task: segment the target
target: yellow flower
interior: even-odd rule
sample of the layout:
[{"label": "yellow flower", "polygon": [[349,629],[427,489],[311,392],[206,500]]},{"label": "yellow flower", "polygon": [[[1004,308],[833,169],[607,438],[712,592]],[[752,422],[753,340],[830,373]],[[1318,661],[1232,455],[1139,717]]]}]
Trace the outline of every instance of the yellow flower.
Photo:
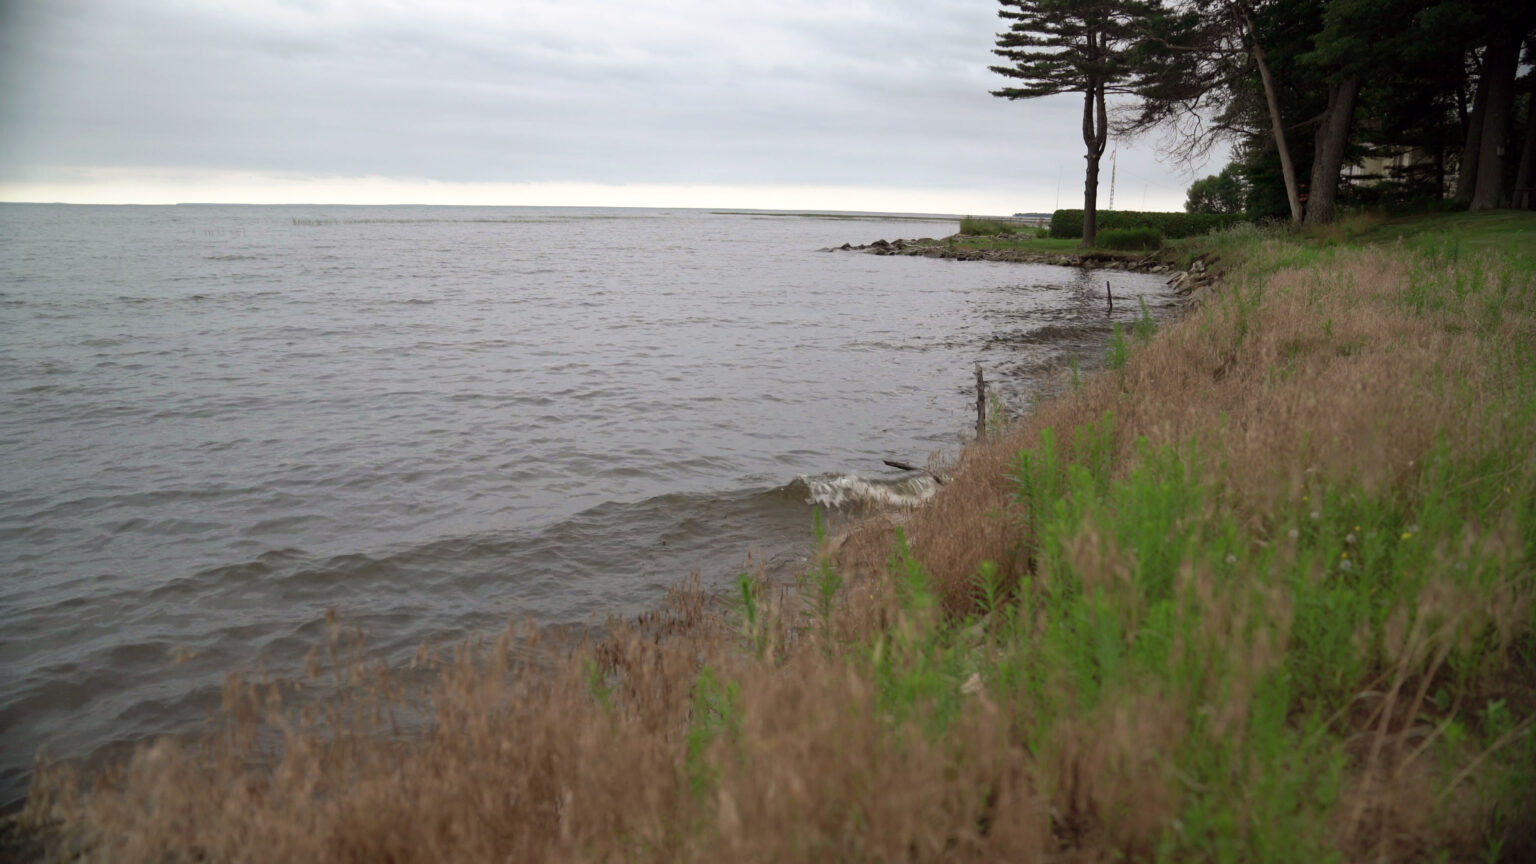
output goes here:
[{"label": "yellow flower", "polygon": [[1405,540],[1409,539],[1413,536],[1411,532],[1405,532],[1401,535],[1401,539]]},{"label": "yellow flower", "polygon": [[1341,558],[1346,559],[1350,558],[1348,552],[1342,552],[1341,554]]}]

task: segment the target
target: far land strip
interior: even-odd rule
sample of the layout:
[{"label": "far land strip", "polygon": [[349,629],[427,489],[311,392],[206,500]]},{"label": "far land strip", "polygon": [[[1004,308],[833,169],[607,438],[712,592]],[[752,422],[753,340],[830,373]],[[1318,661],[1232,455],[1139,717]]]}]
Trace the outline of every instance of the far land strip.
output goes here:
[{"label": "far land strip", "polygon": [[993,243],[985,245],[966,244],[964,234],[942,239],[929,238],[885,240],[859,245],[848,243],[822,250],[828,252],[858,252],[881,256],[910,256],[962,261],[983,261],[1083,267],[1155,274],[1170,274],[1168,284],[1175,294],[1197,303],[1206,289],[1219,279],[1219,271],[1210,266],[1211,255],[1198,254],[1184,261],[1169,249],[1145,253],[1093,249],[1083,250],[1031,249],[1026,245]]}]

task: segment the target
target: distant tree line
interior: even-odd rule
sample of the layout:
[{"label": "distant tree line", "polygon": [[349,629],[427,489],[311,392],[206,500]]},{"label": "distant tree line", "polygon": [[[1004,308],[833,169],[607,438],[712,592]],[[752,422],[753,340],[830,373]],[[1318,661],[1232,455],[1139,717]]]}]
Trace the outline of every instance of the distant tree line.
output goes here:
[{"label": "distant tree line", "polygon": [[[1084,243],[1095,241],[1099,163],[1109,135],[1160,134],[1163,150],[1191,163],[1202,159],[1221,143],[1234,144],[1234,165],[1191,186],[1187,207],[1191,212],[1244,213],[1316,224],[1331,222],[1342,203],[1400,206],[1446,201],[1472,209],[1536,207],[1536,111],[1532,111],[1532,73],[1518,74],[1536,61],[1536,3],[1528,0],[999,0],[1008,28],[998,36],[994,53],[1005,62],[990,68],[1011,80],[993,95],[1018,100],[1060,93],[1082,93],[1085,154]],[[1344,167],[1382,165],[1369,184],[1340,185]]]}]

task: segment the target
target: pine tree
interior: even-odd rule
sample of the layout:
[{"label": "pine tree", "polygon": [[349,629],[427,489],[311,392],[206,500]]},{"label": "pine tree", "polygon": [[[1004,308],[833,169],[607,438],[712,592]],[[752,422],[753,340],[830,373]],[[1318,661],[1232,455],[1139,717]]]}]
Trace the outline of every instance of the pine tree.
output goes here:
[{"label": "pine tree", "polygon": [[1084,204],[1083,245],[1090,246],[1096,242],[1096,220],[1099,165],[1107,143],[1108,131],[1106,93],[1123,91],[1131,73],[1130,52],[1134,42],[1133,19],[1146,8],[1140,0],[998,0],[1002,6],[998,16],[1013,23],[998,36],[994,53],[1011,65],[990,66],[991,70],[1021,83],[994,91],[992,95],[1009,99],[1029,99],[1081,91],[1084,99],[1082,130],[1087,162]]}]

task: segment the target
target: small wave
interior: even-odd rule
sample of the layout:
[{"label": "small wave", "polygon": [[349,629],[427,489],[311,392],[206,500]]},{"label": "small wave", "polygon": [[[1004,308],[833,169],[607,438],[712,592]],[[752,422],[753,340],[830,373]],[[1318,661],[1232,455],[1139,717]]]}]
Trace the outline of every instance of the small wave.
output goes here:
[{"label": "small wave", "polygon": [[930,475],[920,475],[891,480],[861,478],[857,475],[839,473],[813,477],[799,476],[791,487],[803,486],[807,503],[832,508],[859,507],[895,507],[908,508],[916,506],[933,495],[939,484]]}]

